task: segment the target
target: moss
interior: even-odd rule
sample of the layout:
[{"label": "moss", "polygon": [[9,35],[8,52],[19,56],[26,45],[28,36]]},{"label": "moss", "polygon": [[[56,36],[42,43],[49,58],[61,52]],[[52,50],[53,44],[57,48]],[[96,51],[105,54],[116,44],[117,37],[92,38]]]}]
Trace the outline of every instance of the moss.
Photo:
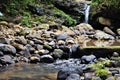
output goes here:
[{"label": "moss", "polygon": [[62,17],[64,21],[64,23],[63,24],[67,26],[73,26],[77,24],[75,23],[77,23],[75,19],[74,19],[69,15],[62,11],[56,8],[54,10],[55,15],[59,15],[62,16]]}]

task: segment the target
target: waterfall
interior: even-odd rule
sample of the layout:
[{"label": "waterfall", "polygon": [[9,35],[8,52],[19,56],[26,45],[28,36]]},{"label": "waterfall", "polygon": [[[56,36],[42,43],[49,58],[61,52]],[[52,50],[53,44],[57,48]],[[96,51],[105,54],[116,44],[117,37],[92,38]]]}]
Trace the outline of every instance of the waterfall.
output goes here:
[{"label": "waterfall", "polygon": [[87,5],[85,12],[85,23],[88,23],[89,19],[89,17],[90,5]]}]

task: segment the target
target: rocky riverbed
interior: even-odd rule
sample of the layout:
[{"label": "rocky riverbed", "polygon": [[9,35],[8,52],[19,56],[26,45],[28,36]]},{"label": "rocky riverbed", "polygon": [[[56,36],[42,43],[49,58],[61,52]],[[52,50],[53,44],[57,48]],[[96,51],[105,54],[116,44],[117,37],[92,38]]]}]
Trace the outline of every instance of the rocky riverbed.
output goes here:
[{"label": "rocky riverbed", "polygon": [[[29,70],[27,71],[29,72],[24,75],[28,74],[31,69],[33,69],[33,73],[38,74],[39,72],[34,71],[34,69],[36,70],[40,70],[40,72],[47,67],[49,69],[54,69],[56,73],[58,72],[57,80],[81,80],[79,79],[92,80],[94,77],[94,80],[101,80],[101,78],[99,77],[95,77],[97,76],[95,70],[89,65],[96,63],[100,61],[107,61],[109,58],[109,65],[105,66],[109,72],[109,76],[110,80],[113,80],[113,77],[117,76],[119,80],[119,69],[120,65],[119,54],[120,53],[119,46],[120,43],[119,38],[119,29],[116,31],[118,31],[118,35],[112,35],[112,33],[107,27],[107,31],[95,30],[90,24],[84,23],[82,23],[74,27],[75,28],[71,27],[69,28],[65,26],[53,23],[51,24],[41,24],[35,27],[31,28],[23,27],[17,24],[9,23],[1,20],[0,25],[0,62],[1,74],[6,74],[6,72],[4,72],[4,68],[8,67],[8,71],[10,70],[9,66],[14,65],[12,68],[13,71],[15,69],[13,67],[21,69],[23,64],[18,65],[16,64],[22,63],[26,66],[22,69],[25,73],[24,69]],[[114,47],[115,50],[109,52],[108,50],[107,55],[104,55],[104,59],[99,56],[95,55],[89,50],[88,51],[90,52],[85,52],[89,54],[84,54],[84,49],[88,46],[95,46],[95,48],[110,48],[114,43],[114,46],[117,42],[117,46]],[[29,63],[38,65],[39,64],[43,64],[42,67],[33,68],[33,66],[28,69]],[[44,80],[53,80],[55,79],[51,79],[47,78],[49,79],[41,79]],[[51,72],[53,71],[49,70],[47,71],[53,73]],[[100,53],[100,50],[98,50],[98,53]],[[17,74],[21,74],[23,72],[21,72]],[[28,63],[28,65],[25,64]],[[54,74],[52,75],[57,75],[55,74]],[[107,33],[105,32],[108,31]],[[48,63],[46,64],[43,63]],[[92,72],[93,74],[90,73]]]}]

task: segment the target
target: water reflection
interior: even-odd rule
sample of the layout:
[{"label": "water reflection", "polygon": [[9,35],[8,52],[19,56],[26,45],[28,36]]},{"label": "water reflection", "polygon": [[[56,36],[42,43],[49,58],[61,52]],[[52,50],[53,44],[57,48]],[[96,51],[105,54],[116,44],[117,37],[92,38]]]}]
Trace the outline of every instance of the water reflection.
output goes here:
[{"label": "water reflection", "polygon": [[43,67],[39,64],[31,64],[23,63],[19,63],[14,65],[13,65],[9,67],[6,71],[0,72],[0,80],[56,80],[57,74],[57,73],[54,69],[47,67]]}]

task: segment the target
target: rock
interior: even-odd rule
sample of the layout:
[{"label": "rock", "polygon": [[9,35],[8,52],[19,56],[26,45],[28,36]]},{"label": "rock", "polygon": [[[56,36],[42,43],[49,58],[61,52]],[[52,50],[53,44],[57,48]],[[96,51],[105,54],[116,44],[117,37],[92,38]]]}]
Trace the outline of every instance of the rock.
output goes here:
[{"label": "rock", "polygon": [[29,61],[29,59],[23,56],[20,56],[19,59],[20,62],[24,62],[28,63]]},{"label": "rock", "polygon": [[117,36],[116,35],[110,28],[106,27],[104,27],[103,31],[113,36]]},{"label": "rock", "polygon": [[50,63],[54,62],[54,60],[52,56],[50,55],[44,55],[40,57],[40,62],[46,63]]},{"label": "rock", "polygon": [[71,74],[65,79],[68,80],[80,80],[80,75],[78,74]]},{"label": "rock", "polygon": [[56,43],[53,41],[52,41],[47,44],[53,47],[55,47]]},{"label": "rock", "polygon": [[34,39],[33,38],[34,44],[43,44],[43,41],[42,40]]},{"label": "rock", "polygon": [[119,70],[115,69],[114,69],[110,70],[110,71],[112,75],[112,76],[116,76],[114,75],[119,74]]},{"label": "rock", "polygon": [[25,47],[29,49],[30,53],[33,54],[35,50],[36,49],[29,44],[25,45]]},{"label": "rock", "polygon": [[52,55],[55,59],[60,58],[61,58],[64,53],[63,50],[59,49],[54,49],[54,52],[53,50]]},{"label": "rock", "polygon": [[7,44],[11,43],[10,42],[10,40],[6,38],[1,37],[0,39],[0,43]]},{"label": "rock", "polygon": [[80,31],[85,30],[90,31],[88,30],[93,30],[93,28],[90,24],[84,23],[82,23],[78,25],[77,24],[76,29],[78,29]]},{"label": "rock", "polygon": [[56,39],[59,40],[66,40],[68,36],[67,33],[61,33],[63,34],[56,35]]},{"label": "rock", "polygon": [[105,80],[114,80],[114,77],[109,77]]},{"label": "rock", "polygon": [[96,56],[92,55],[85,55],[81,57],[81,60],[83,64],[85,64],[92,63],[96,61]]},{"label": "rock", "polygon": [[65,45],[65,41],[61,40],[58,40],[57,44],[60,45]]},{"label": "rock", "polygon": [[34,52],[40,55],[44,55],[49,54],[49,51],[47,50],[42,49]]},{"label": "rock", "polygon": [[0,56],[3,56],[4,54],[1,50],[0,52]]},{"label": "rock", "polygon": [[40,58],[36,56],[31,56],[30,59],[30,63],[36,63],[40,62]]},{"label": "rock", "polygon": [[92,80],[102,80],[100,77],[96,77]]},{"label": "rock", "polygon": [[36,49],[39,50],[43,49],[43,45],[37,44]]},{"label": "rock", "polygon": [[115,38],[113,36],[106,33],[102,31],[98,30],[96,30],[96,35],[95,33],[93,37],[97,39],[103,39],[110,40],[114,40]]},{"label": "rock", "polygon": [[4,55],[4,56],[0,58],[0,63],[3,64],[14,64],[15,63],[11,56],[9,55]]},{"label": "rock", "polygon": [[31,57],[31,55],[29,49],[26,47],[25,46],[23,50],[19,52],[19,54],[27,58]]},{"label": "rock", "polygon": [[118,29],[117,30],[118,35],[120,35],[120,28]]},{"label": "rock", "polygon": [[92,80],[92,75],[93,77],[92,73],[85,73],[84,78],[85,76],[84,80]]},{"label": "rock", "polygon": [[119,53],[115,52],[114,51],[112,56],[115,57],[119,57]]},{"label": "rock", "polygon": [[4,44],[0,44],[0,51],[5,52],[3,53],[15,55],[16,54],[16,50],[14,46],[13,48],[13,46]]},{"label": "rock", "polygon": [[24,46],[22,44],[16,43],[12,43],[12,47],[13,46],[18,50],[24,50]]},{"label": "rock", "polygon": [[4,25],[7,26],[8,24],[8,22],[4,21],[0,21],[0,25]]},{"label": "rock", "polygon": [[79,44],[75,43],[77,44],[75,44],[70,47],[69,48],[70,57],[78,58],[82,56],[79,54],[80,48]]},{"label": "rock", "polygon": [[99,23],[103,25],[110,26],[111,25],[111,21],[108,19],[103,17],[99,17],[98,19]]},{"label": "rock", "polygon": [[17,39],[15,41],[21,44],[26,45],[27,43],[27,41],[24,36],[19,36],[21,37],[17,37]]},{"label": "rock", "polygon": [[[70,78],[70,75],[75,74],[79,75],[83,74],[83,73],[82,69],[78,68],[70,67],[72,68],[64,68],[58,72],[57,79],[58,80],[67,80],[65,79]],[[78,78],[78,77],[79,76],[75,77]],[[77,80],[76,78],[75,80]]]}]

